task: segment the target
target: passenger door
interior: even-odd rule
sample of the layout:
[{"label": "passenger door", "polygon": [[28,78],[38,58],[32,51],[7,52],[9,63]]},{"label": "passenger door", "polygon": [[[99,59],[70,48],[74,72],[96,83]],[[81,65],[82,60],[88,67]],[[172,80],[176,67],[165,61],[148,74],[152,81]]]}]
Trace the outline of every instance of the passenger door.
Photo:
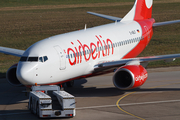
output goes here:
[{"label": "passenger door", "polygon": [[63,51],[60,47],[61,46],[58,45],[54,46],[54,48],[56,51],[59,57],[60,63],[60,68],[58,69],[62,70],[65,70],[66,68],[66,59],[65,55]]}]

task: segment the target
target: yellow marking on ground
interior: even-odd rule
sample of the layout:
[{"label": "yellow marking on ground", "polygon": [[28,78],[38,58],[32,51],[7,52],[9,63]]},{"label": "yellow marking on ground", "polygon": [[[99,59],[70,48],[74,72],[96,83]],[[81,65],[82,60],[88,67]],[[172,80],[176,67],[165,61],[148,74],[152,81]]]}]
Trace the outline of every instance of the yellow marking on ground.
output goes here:
[{"label": "yellow marking on ground", "polygon": [[123,98],[127,97],[127,96],[132,94],[136,92],[137,91],[132,92],[123,96],[116,102],[116,106],[122,111],[125,113],[137,118],[142,120],[146,120],[142,118],[133,114],[128,112],[124,110],[119,106],[121,104],[119,103]]},{"label": "yellow marking on ground", "polygon": [[[132,92],[131,92],[123,96],[116,102],[116,106],[123,112],[127,114],[142,120],[146,120],[145,119],[135,115],[124,110],[120,107],[120,101],[124,98],[132,94],[138,92],[136,91]],[[180,82],[176,82],[178,83],[173,83],[162,85],[151,87],[147,89],[150,89],[156,88],[160,87],[167,86],[175,84],[180,84]]]}]

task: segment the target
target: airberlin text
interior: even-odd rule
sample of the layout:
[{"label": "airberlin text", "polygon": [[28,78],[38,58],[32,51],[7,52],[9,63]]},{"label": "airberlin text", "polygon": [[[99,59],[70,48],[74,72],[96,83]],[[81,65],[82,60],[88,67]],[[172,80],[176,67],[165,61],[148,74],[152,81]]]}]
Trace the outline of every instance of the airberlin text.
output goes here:
[{"label": "airberlin text", "polygon": [[[113,54],[114,50],[113,44],[111,40],[107,38],[105,41],[100,34],[98,37],[96,34],[95,38],[97,39],[97,42],[91,42],[89,45],[81,43],[80,39],[79,41],[78,39],[77,41],[79,45],[77,46],[76,44],[76,47],[72,41],[71,44],[72,44],[74,48],[68,48],[67,51],[67,53],[69,57],[71,52],[72,53],[74,57],[72,60],[70,57],[69,58],[68,56],[69,62],[69,64],[72,65],[78,64],[82,62],[83,57],[84,55],[84,60],[87,62],[88,61],[92,58],[94,60],[101,57],[110,56],[108,55]],[[88,55],[87,53],[88,50]]]},{"label": "airberlin text", "polygon": [[140,75],[135,78],[135,81],[139,81],[141,84],[145,81],[143,80],[146,80],[148,76],[147,72],[146,74]]}]

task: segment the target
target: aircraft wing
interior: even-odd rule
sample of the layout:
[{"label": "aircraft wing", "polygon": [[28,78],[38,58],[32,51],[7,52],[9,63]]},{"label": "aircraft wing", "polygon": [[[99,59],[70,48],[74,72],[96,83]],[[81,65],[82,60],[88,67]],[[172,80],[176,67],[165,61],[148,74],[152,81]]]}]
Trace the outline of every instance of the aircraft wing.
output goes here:
[{"label": "aircraft wing", "polygon": [[164,55],[156,56],[143,57],[135,58],[127,59],[123,59],[116,61],[109,62],[103,63],[98,64],[94,66],[94,71],[97,72],[103,71],[105,70],[109,71],[108,70],[117,68],[124,65],[135,65],[140,64],[145,67],[146,67],[149,62],[154,61],[165,60],[166,62],[170,62],[174,60],[176,59],[174,58],[180,58],[180,54],[172,54],[168,55]]},{"label": "aircraft wing", "polygon": [[[120,22],[122,19],[122,18],[111,16],[97,13],[88,11],[87,13],[100,17],[114,21]],[[180,20],[175,20],[171,21],[159,22],[153,24],[153,27],[157,27],[171,24],[180,23]]]},{"label": "aircraft wing", "polygon": [[174,20],[172,21],[159,22],[155,23],[154,22],[153,27],[155,27],[162,26],[171,24],[180,23],[180,20]]},{"label": "aircraft wing", "polygon": [[87,13],[100,17],[114,21],[120,22],[122,18],[111,16],[97,13],[91,12],[87,12]]},{"label": "aircraft wing", "polygon": [[15,49],[11,48],[3,47],[0,46],[0,52],[6,54],[15,56],[20,57],[23,55],[24,51],[24,50]]}]

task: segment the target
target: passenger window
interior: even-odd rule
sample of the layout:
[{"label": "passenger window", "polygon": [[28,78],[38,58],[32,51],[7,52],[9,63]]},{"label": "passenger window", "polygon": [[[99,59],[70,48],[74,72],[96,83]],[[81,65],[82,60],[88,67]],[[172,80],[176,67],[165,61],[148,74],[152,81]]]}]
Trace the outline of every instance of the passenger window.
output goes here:
[{"label": "passenger window", "polygon": [[44,62],[48,60],[48,57],[46,56],[42,57],[44,58]]}]

